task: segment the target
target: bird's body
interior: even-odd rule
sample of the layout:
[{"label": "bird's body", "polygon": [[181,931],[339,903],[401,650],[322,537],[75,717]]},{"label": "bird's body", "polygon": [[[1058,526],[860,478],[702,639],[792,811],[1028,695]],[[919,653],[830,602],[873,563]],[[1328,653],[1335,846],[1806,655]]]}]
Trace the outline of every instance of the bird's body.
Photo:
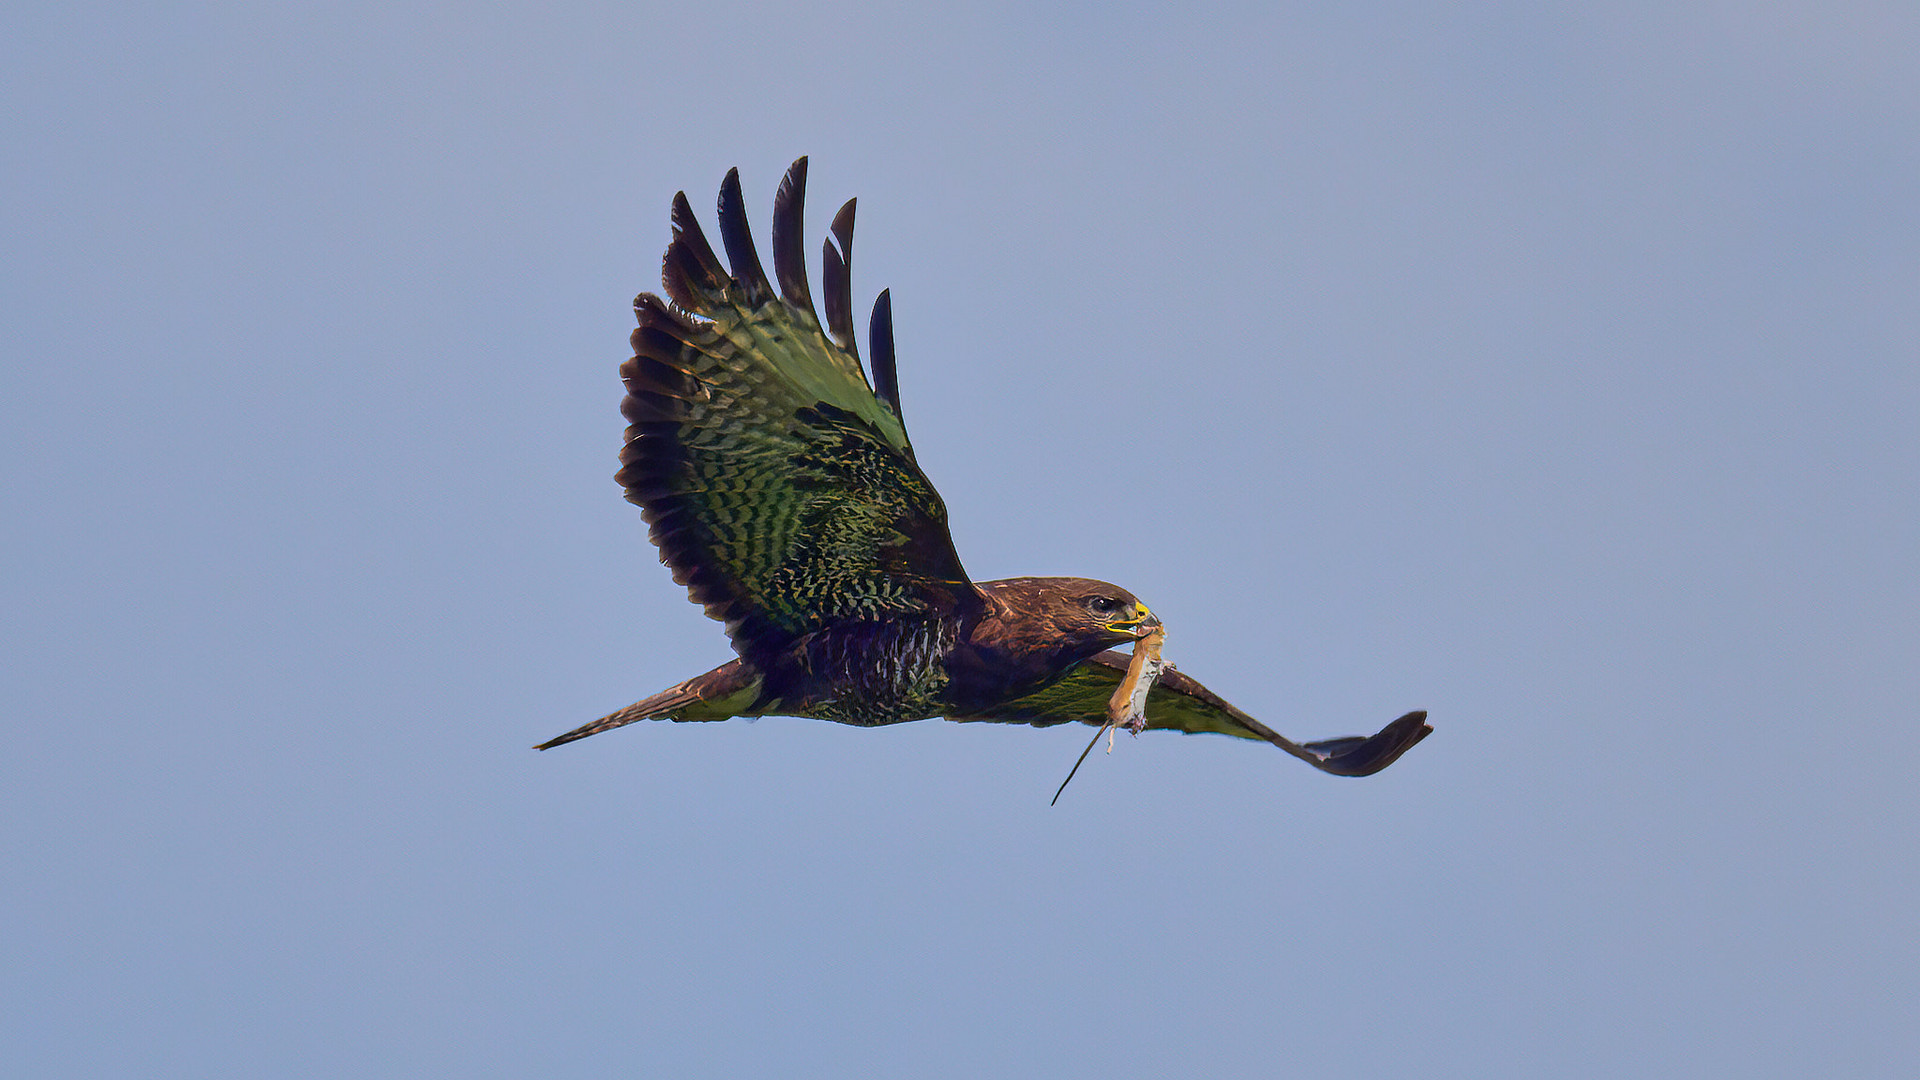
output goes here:
[{"label": "bird's body", "polygon": [[[824,249],[826,327],[815,316],[799,244],[806,161],[791,168],[776,199],[772,242],[777,296],[752,242],[735,171],[722,184],[718,216],[731,270],[714,255],[682,193],[673,202],[674,233],[662,267],[668,301],[647,293],[636,298],[635,356],[622,367],[628,428],[618,480],[651,525],[650,537],[691,597],[727,627],[737,659],[544,744],[542,750],[641,719],[711,720],[779,713],[873,727],[934,717],[1033,724],[1104,723],[1106,702],[1127,663],[1110,650],[1158,629],[1159,620],[1126,589],[1087,578],[1032,577],[973,583],[963,570],[947,529],[945,506],[916,461],[901,418],[888,293],[881,293],[871,320],[872,384],[860,364],[852,324],[849,277],[854,202],[841,208]],[[1361,776],[1384,767],[1428,733],[1423,713],[1410,713],[1374,736],[1296,745],[1174,671],[1148,695],[1146,726],[1265,739],[1328,772]]]},{"label": "bird's body", "polygon": [[724,719],[733,716],[791,715],[861,726],[877,726],[945,716],[968,718],[1052,685],[1074,665],[1159,625],[1158,620],[1126,591],[1105,582],[1076,578],[1021,578],[975,584],[981,605],[966,614],[847,622],[810,632],[760,665],[741,658],[544,745],[557,745],[641,718]]}]

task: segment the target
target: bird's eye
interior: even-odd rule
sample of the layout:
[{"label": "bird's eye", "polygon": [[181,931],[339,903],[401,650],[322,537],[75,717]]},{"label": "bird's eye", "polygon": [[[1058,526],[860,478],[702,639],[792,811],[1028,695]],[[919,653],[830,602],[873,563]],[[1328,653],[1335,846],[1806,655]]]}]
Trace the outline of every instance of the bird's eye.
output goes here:
[{"label": "bird's eye", "polygon": [[1088,600],[1088,606],[1095,612],[1103,615],[1110,614],[1118,610],[1119,604],[1114,598],[1103,596],[1094,596]]}]

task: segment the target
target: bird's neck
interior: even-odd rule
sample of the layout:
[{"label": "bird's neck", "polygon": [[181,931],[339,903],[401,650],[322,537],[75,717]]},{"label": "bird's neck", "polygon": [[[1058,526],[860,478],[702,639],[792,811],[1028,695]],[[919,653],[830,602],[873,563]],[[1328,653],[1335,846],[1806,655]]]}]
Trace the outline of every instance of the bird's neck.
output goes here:
[{"label": "bird's neck", "polygon": [[973,623],[964,627],[960,639],[948,655],[949,695],[962,710],[987,708],[1038,691],[1063,676],[1072,666],[1101,649],[1097,645],[1090,648],[1065,641],[1042,628],[1027,625],[1030,620],[1021,613],[992,608]]}]

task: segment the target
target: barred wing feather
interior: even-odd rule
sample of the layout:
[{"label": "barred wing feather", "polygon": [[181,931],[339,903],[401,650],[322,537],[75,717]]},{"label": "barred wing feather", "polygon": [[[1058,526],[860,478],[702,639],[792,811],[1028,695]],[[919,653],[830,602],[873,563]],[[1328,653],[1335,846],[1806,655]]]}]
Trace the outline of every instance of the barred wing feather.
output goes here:
[{"label": "barred wing feather", "polygon": [[918,466],[898,410],[889,304],[883,294],[872,324],[873,363],[888,399],[877,398],[854,351],[849,284],[853,202],[835,219],[825,278],[830,341],[813,308],[799,241],[804,202],[805,158],[790,168],[776,199],[773,234],[775,294],[752,243],[736,172],[728,173],[719,201],[719,229],[733,269],[721,266],[682,193],[673,201],[673,240],[663,261],[663,283],[671,302],[646,293],[635,300],[634,356],[620,370],[628,393],[621,406],[629,424],[617,479],[650,524],[650,537],[691,598],[722,622],[741,656],[760,664],[806,634],[837,624],[967,613],[980,603],[952,545],[944,503]]}]

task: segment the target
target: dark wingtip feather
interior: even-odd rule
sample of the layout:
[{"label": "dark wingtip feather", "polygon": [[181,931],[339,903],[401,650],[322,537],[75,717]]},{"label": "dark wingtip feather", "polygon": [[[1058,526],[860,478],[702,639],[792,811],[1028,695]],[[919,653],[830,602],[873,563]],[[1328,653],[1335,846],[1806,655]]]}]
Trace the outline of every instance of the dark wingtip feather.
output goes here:
[{"label": "dark wingtip feather", "polygon": [[1305,744],[1306,749],[1330,755],[1319,766],[1323,771],[1345,776],[1368,776],[1383,770],[1413,746],[1432,733],[1432,727],[1426,723],[1427,712],[1423,710],[1407,713],[1371,737],[1352,737]]},{"label": "dark wingtip feather", "polygon": [[823,306],[828,335],[840,346],[854,353],[857,360],[857,346],[852,334],[849,289],[849,268],[830,239],[822,242],[823,284],[825,291]]},{"label": "dark wingtip feather", "polygon": [[831,226],[832,239],[823,242],[823,284],[825,291],[824,305],[828,329],[834,340],[858,359],[858,348],[852,320],[850,269],[851,248],[856,200],[850,199],[836,215]]},{"label": "dark wingtip feather", "polygon": [[851,257],[851,246],[857,202],[857,198],[851,198],[839,209],[829,228],[849,262]]},{"label": "dark wingtip feather", "polygon": [[775,270],[781,292],[789,303],[810,314],[814,311],[806,275],[803,243],[805,190],[808,158],[802,156],[792,164],[783,179],[776,196],[772,230]]},{"label": "dark wingtip feather", "polygon": [[670,298],[687,311],[703,311],[710,307],[713,299],[721,294],[727,285],[728,275],[715,255],[690,207],[684,192],[678,192],[674,198],[671,219],[674,236],[663,259],[662,282]]},{"label": "dark wingtip feather", "polygon": [[[858,358],[857,338],[853,325],[850,272],[856,199],[849,199],[837,213],[831,225],[832,241],[823,242],[825,267],[823,281],[826,291],[825,305],[829,331],[838,343]],[[833,249],[837,241],[838,251]]]},{"label": "dark wingtip feather", "polygon": [[870,321],[870,347],[875,396],[899,418],[903,419],[899,398],[890,297],[890,290],[882,290],[875,303]]},{"label": "dark wingtip feather", "polygon": [[752,239],[737,169],[729,169],[721,187],[718,200],[718,215],[720,228],[733,277],[742,287],[748,307],[756,308],[774,295],[763,268]]}]

